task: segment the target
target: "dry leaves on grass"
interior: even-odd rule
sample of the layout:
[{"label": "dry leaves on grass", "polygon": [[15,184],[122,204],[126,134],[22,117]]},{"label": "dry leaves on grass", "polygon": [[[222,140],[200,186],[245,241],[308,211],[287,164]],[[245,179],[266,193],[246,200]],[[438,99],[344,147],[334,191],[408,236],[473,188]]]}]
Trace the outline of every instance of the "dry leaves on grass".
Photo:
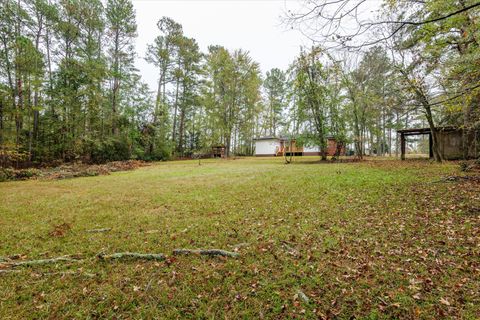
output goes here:
[{"label": "dry leaves on grass", "polygon": [[70,163],[51,168],[32,168],[24,169],[0,168],[0,182],[7,181],[25,180],[32,179],[39,179],[54,180],[81,177],[107,175],[113,172],[133,170],[148,165],[148,163],[140,160],[128,160],[126,161],[116,161],[103,164],[93,165],[81,163]]},{"label": "dry leaves on grass", "polygon": [[70,231],[72,227],[71,224],[67,223],[63,223],[53,227],[53,229],[49,232],[49,236],[54,237],[63,237]]},{"label": "dry leaves on grass", "polygon": [[90,165],[79,163],[69,164],[60,166],[55,168],[47,169],[43,172],[42,177],[49,180],[64,179],[69,178],[89,176],[107,175],[112,172],[125,171],[133,170],[148,165],[146,162],[138,160],[130,160],[126,161],[120,161],[110,162],[105,164],[95,165]]}]

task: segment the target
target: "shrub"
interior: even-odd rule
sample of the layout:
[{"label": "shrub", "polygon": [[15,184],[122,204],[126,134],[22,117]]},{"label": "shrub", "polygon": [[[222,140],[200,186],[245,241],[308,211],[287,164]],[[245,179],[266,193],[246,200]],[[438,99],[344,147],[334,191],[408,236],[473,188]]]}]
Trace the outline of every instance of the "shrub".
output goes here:
[{"label": "shrub", "polygon": [[39,176],[41,175],[41,171],[37,169],[33,168],[16,170],[17,169],[7,168],[0,168],[0,182],[18,180],[24,180]]},{"label": "shrub", "polygon": [[14,145],[5,144],[7,145],[0,146],[0,166],[6,167],[8,166],[12,166],[16,163],[25,161],[27,160],[29,155],[27,152],[20,150],[20,148]]},{"label": "shrub", "polygon": [[131,155],[130,148],[127,139],[118,137],[119,138],[110,138],[104,141],[90,140],[85,142],[85,154],[89,155],[88,160],[94,163],[104,163],[110,161],[117,161],[126,160],[130,159]]},{"label": "shrub", "polygon": [[460,169],[461,171],[466,172],[464,171],[469,171],[469,163],[465,161],[463,161],[459,163]]},{"label": "shrub", "polygon": [[0,182],[9,181],[9,180],[13,180],[15,176],[14,171],[13,169],[9,168],[0,168]]},{"label": "shrub", "polygon": [[41,171],[35,168],[30,168],[28,169],[17,170],[15,171],[16,175],[15,176],[16,180],[20,180],[29,179],[33,177],[37,177],[41,175]]}]

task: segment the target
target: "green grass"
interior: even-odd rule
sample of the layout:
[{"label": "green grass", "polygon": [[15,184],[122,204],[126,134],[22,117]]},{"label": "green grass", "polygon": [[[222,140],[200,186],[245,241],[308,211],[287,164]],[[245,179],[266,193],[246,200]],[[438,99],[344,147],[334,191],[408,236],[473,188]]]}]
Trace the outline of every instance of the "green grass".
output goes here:
[{"label": "green grass", "polygon": [[[365,319],[412,318],[430,319],[449,318],[480,319],[480,185],[472,183],[436,183],[443,175],[458,174],[455,164],[431,164],[426,161],[371,161],[339,164],[319,163],[316,158],[299,159],[290,165],[283,164],[282,159],[248,159],[230,160],[187,161],[159,163],[141,169],[104,176],[52,181],[9,182],[0,184],[0,257],[19,255],[23,260],[72,255],[84,258],[84,262],[23,268],[0,274],[0,319],[47,318],[209,318],[249,319],[266,318],[361,318]],[[169,257],[165,262],[131,261],[104,262],[94,258],[97,253],[121,252],[164,253]],[[241,243],[239,259],[171,255],[174,248],[216,248],[230,250]],[[86,229],[113,228],[107,233],[87,233]],[[309,303],[297,298],[299,289],[309,297]]]}]

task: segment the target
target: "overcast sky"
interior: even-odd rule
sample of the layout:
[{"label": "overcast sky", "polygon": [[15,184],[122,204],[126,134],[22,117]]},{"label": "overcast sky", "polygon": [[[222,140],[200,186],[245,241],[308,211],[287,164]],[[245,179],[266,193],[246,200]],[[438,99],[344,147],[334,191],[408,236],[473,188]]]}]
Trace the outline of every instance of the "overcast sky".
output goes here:
[{"label": "overcast sky", "polygon": [[293,0],[171,0],[132,0],[137,13],[138,35],[136,49],[139,54],[137,65],[145,82],[147,82],[152,90],[156,87],[158,72],[153,66],[144,61],[146,46],[159,34],[156,24],[161,17],[167,16],[182,24],[185,35],[196,39],[204,53],[209,45],[220,45],[232,50],[240,48],[249,51],[253,59],[259,63],[263,72],[275,67],[286,69],[299,52],[300,45],[308,45],[312,43],[295,30],[289,30],[281,24],[280,18],[286,10],[296,8],[299,3]]}]

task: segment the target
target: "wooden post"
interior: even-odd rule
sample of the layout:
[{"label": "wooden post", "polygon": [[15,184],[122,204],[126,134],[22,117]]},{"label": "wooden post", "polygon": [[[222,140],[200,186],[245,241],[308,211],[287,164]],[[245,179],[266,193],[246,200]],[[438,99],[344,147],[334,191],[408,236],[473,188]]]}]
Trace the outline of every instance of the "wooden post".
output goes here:
[{"label": "wooden post", "polygon": [[404,133],[401,133],[401,138],[400,136],[401,144],[401,160],[405,160],[405,156],[406,146],[405,136]]}]

